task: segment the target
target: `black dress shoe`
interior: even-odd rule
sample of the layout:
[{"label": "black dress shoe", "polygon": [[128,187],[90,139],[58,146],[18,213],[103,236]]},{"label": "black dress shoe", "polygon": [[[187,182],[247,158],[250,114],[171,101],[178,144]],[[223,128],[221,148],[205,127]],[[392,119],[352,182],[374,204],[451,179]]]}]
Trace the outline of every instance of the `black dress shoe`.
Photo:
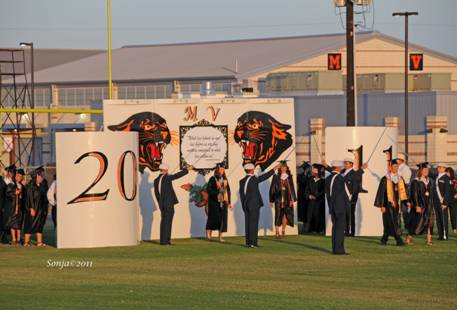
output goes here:
[{"label": "black dress shoe", "polygon": [[344,252],[334,252],[333,255],[350,255],[348,253]]}]

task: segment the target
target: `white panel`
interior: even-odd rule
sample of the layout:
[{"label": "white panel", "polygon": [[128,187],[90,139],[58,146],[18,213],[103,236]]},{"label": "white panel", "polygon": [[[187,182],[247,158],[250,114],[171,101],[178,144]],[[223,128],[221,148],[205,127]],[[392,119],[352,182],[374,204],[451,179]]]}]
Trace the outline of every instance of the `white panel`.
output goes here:
[{"label": "white panel", "polygon": [[[342,160],[346,157],[353,156],[346,150],[357,148],[363,144],[363,158],[364,162],[368,162],[368,168],[363,175],[363,187],[369,193],[360,193],[356,209],[356,236],[381,236],[383,232],[382,218],[379,209],[374,207],[374,202],[378,185],[380,180],[387,172],[386,156],[382,151],[392,146],[393,157],[395,158],[397,153],[397,148],[398,130],[395,128],[381,127],[327,127],[325,131],[325,155],[327,162],[334,160]],[[331,235],[332,224],[328,211],[328,206],[326,206],[326,234]]]},{"label": "white panel", "polygon": [[[138,134],[133,132],[126,133],[118,132],[70,132],[70,133],[56,133],[57,148],[58,210],[57,244],[58,248],[74,248],[137,245],[139,240],[138,216],[139,212],[138,173]],[[123,169],[120,165],[125,153]],[[93,187],[86,192],[84,191],[94,183]],[[83,154],[92,154],[87,156]]]}]

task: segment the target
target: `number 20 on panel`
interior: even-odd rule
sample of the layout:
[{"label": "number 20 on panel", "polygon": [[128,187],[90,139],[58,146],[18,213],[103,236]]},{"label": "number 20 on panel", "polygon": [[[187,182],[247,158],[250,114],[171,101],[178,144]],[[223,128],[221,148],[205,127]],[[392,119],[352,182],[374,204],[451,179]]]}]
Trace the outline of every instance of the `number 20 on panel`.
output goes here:
[{"label": "number 20 on panel", "polygon": [[[129,150],[124,152],[119,159],[117,170],[117,178],[118,188],[123,198],[128,201],[131,201],[135,199],[137,192],[137,160],[134,152]],[[106,189],[104,192],[94,193],[89,193],[90,190],[102,179],[108,168],[108,158],[101,152],[93,151],[82,154],[73,164],[77,164],[87,157],[93,157],[98,159],[100,165],[97,177],[95,179],[83,192],[67,203],[70,204],[85,202],[103,201],[107,199],[110,189]],[[127,155],[130,155],[133,167],[133,183],[132,192],[129,196],[125,193],[124,174],[124,166]]]}]

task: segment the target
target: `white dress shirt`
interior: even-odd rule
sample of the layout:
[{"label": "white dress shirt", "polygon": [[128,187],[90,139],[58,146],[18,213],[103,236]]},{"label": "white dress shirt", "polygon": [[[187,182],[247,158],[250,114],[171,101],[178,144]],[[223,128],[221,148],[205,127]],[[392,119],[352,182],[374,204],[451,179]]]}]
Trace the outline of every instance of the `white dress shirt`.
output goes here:
[{"label": "white dress shirt", "polygon": [[402,163],[399,167],[398,171],[399,177],[400,175],[403,179],[406,185],[410,183],[412,173],[410,168],[409,167],[409,166],[404,163]]}]

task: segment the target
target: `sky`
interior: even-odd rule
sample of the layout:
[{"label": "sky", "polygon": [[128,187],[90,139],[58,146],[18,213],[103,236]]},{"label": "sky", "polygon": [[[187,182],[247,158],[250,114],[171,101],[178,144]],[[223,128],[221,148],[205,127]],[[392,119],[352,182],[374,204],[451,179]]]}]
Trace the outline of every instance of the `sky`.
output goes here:
[{"label": "sky", "polygon": [[[340,16],[334,6],[333,0],[145,0],[111,0],[112,38],[112,47],[117,48],[126,45],[225,40],[319,34],[344,32]],[[0,47],[16,47],[20,41],[33,41],[36,47],[47,48],[76,48],[105,49],[107,45],[107,35],[106,0],[0,0]],[[402,39],[404,35],[404,20],[400,17],[392,17],[393,11],[419,11],[419,16],[410,17],[410,41],[445,53],[457,57],[457,20],[454,15],[457,10],[457,0],[373,0],[374,9],[364,14],[357,14],[359,21],[365,16],[365,30],[375,30]]]}]

